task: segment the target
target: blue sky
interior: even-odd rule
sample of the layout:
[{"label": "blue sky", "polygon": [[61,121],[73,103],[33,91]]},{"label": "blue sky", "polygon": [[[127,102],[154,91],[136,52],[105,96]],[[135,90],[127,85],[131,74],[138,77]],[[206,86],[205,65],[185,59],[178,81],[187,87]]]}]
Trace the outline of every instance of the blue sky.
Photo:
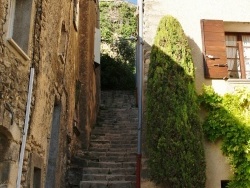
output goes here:
[{"label": "blue sky", "polygon": [[127,0],[127,1],[132,3],[137,4],[137,0]]}]

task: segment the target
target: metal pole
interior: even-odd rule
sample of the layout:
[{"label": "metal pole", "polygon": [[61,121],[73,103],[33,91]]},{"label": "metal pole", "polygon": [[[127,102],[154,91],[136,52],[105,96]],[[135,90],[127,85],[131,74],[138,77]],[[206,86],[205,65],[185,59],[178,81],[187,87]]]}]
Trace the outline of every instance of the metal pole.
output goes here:
[{"label": "metal pole", "polygon": [[27,135],[29,124],[30,109],[31,105],[32,92],[33,88],[34,72],[34,68],[31,68],[30,75],[29,84],[28,93],[26,109],[25,122],[23,133],[22,143],[21,148],[19,160],[18,175],[17,179],[17,183],[16,188],[20,188],[21,184],[22,169],[24,157],[26,143]]},{"label": "metal pole", "polygon": [[141,142],[142,130],[142,113],[143,107],[142,103],[143,83],[143,26],[142,28],[143,20],[143,0],[137,0],[139,11],[139,28],[138,39],[139,43],[138,58],[138,82],[138,133],[137,160],[136,179],[136,188],[140,188],[141,186],[141,164],[142,152],[141,148],[142,144]]}]

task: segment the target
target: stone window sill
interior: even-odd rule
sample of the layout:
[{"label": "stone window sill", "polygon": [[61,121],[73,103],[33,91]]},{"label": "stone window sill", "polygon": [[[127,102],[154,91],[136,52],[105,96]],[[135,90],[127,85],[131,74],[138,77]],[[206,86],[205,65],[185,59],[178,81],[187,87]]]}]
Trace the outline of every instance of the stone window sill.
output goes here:
[{"label": "stone window sill", "polygon": [[250,84],[250,79],[228,79],[227,82],[231,84]]},{"label": "stone window sill", "polygon": [[8,38],[10,39],[7,39],[11,46],[25,59],[23,60],[30,60],[29,56],[24,52],[12,38]]}]

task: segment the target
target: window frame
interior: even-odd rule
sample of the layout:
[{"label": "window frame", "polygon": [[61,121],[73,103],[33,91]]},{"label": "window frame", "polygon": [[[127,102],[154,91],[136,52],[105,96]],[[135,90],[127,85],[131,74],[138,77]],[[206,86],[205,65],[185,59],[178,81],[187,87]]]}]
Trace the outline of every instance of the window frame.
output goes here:
[{"label": "window frame", "polygon": [[[214,79],[237,80],[243,80],[250,81],[250,79],[247,79],[246,76],[248,72],[246,72],[246,68],[244,60],[244,56],[243,51],[245,47],[243,48],[242,39],[239,46],[241,51],[239,59],[240,59],[240,67],[241,78],[230,78],[230,71],[228,65],[227,49],[226,44],[226,34],[235,34],[243,36],[244,35],[250,35],[250,31],[249,33],[247,29],[242,32],[237,30],[235,31],[227,31],[225,27],[225,21],[221,20],[214,20],[200,19],[201,27],[202,45],[202,49],[204,68],[204,77],[207,79]],[[237,41],[239,41],[238,39],[237,37]]]},{"label": "window frame", "polygon": [[29,26],[27,36],[26,36],[28,41],[27,42],[27,48],[26,52],[24,51],[20,45],[18,45],[17,41],[14,40],[13,35],[15,29],[18,29],[14,27],[14,26],[16,10],[16,2],[20,0],[10,0],[9,3],[9,7],[10,7],[9,11],[9,15],[8,28],[6,38],[9,43],[24,59],[25,60],[30,60],[29,53],[29,46],[31,38],[31,33],[33,26],[32,20],[34,8],[33,9],[34,4],[34,0],[30,0],[31,5],[30,9],[29,18]]},{"label": "window frame", "polygon": [[[234,78],[237,79],[246,79],[246,69],[245,65],[244,52],[242,38],[243,35],[249,35],[250,37],[250,32],[225,32],[225,36],[228,35],[233,35],[237,37],[237,43],[239,54],[240,68],[241,78]],[[233,77],[232,79],[234,79]]]}]

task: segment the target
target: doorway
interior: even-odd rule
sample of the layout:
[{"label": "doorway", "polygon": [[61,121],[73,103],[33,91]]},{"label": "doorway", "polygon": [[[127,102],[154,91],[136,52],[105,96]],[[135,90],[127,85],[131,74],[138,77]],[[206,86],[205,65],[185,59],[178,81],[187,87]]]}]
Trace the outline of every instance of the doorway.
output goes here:
[{"label": "doorway", "polygon": [[47,165],[46,182],[45,187],[48,188],[55,187],[56,172],[57,166],[57,162],[59,146],[59,135],[60,123],[61,105],[54,105],[53,116],[49,144],[48,162]]}]

